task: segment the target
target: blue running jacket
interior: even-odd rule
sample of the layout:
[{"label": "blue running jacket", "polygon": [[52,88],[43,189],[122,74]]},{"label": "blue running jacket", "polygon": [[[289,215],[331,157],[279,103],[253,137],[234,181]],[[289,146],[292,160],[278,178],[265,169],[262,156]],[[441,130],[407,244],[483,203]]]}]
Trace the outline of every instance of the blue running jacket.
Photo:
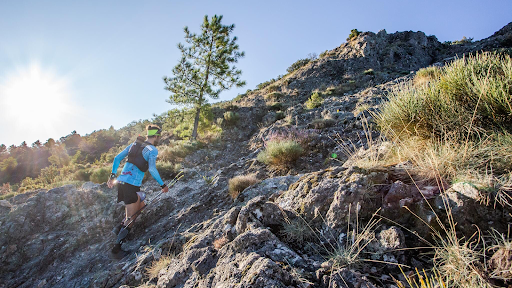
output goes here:
[{"label": "blue running jacket", "polygon": [[[117,177],[117,181],[140,187],[144,176],[144,172],[140,171],[133,163],[126,162],[123,168],[121,175]],[[150,144],[149,144],[143,149],[142,153],[145,160],[148,161],[149,166],[148,170],[152,176],[158,183],[161,187],[164,183],[162,180],[156,167],[156,162],[158,151],[156,147]],[[113,162],[112,173],[116,174],[119,166],[122,160],[128,155],[129,151],[133,144],[133,143],[128,146],[120,153],[115,157]]]}]

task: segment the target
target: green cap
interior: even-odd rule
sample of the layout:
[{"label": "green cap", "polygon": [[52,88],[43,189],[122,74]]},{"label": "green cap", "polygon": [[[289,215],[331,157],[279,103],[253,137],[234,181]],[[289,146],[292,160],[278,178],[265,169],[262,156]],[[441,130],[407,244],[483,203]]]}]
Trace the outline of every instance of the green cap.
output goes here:
[{"label": "green cap", "polygon": [[162,129],[153,129],[155,130],[151,129],[153,130],[148,130],[147,136],[160,136],[161,130]]}]

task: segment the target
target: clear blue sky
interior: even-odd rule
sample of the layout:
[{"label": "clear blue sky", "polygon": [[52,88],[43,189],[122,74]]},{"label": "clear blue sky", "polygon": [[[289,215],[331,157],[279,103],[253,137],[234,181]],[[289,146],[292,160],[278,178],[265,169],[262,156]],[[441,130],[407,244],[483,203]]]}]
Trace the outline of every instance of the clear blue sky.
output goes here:
[{"label": "clear blue sky", "polygon": [[170,96],[164,89],[163,75],[172,76],[172,69],[181,57],[175,44],[183,41],[183,29],[186,25],[194,32],[198,30],[204,15],[224,15],[223,24],[236,24],[234,35],[239,38],[239,46],[247,55],[237,64],[243,71],[242,78],[247,81],[247,86],[241,89],[227,91],[221,94],[220,100],[228,100],[260,83],[285,73],[289,65],[313,52],[318,53],[332,49],[344,42],[351,29],[376,32],[385,28],[388,33],[410,30],[437,36],[440,41],[457,40],[465,36],[477,40],[488,37],[511,21],[512,1],[380,1],[202,1],[0,1],[0,128],[0,142],[8,146],[26,141],[29,145],[38,139],[44,142],[49,138],[59,138],[74,130],[83,135],[112,126],[118,129],[134,120],[151,118],[153,113],[162,113],[173,107],[164,101]]}]

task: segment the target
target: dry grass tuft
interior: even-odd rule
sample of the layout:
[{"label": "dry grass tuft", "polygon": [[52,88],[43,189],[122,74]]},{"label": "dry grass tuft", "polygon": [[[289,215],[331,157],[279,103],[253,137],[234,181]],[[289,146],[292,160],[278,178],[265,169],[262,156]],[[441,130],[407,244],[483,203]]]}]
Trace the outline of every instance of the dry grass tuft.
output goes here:
[{"label": "dry grass tuft", "polygon": [[251,174],[237,176],[229,180],[228,184],[229,188],[228,187],[229,195],[233,198],[231,199],[236,199],[241,192],[246,188],[259,182],[261,181],[257,179],[255,172]]},{"label": "dry grass tuft", "polygon": [[170,255],[166,255],[168,256],[162,256],[157,260],[152,262],[150,266],[146,268],[146,272],[149,279],[153,279],[158,277],[159,272],[163,269],[167,268],[174,258],[174,256]]}]

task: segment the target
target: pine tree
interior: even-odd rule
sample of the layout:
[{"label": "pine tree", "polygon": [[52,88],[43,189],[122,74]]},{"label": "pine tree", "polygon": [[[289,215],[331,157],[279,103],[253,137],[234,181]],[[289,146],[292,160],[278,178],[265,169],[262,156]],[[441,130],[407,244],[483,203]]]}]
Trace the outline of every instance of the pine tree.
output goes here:
[{"label": "pine tree", "polygon": [[187,27],[184,28],[185,36],[185,42],[191,46],[186,46],[181,43],[177,44],[182,54],[181,60],[173,69],[174,78],[163,77],[164,81],[166,85],[165,89],[172,93],[167,101],[172,104],[191,106],[195,108],[194,128],[192,134],[192,139],[196,139],[201,108],[207,103],[207,97],[214,99],[218,99],[220,93],[235,86],[240,87],[245,86],[245,81],[240,81],[241,70],[238,70],[233,64],[239,61],[238,59],[244,57],[244,52],[239,52],[239,47],[236,43],[237,37],[229,38],[234,29],[234,24],[227,26],[221,24],[222,16],[215,15],[209,20],[207,15],[205,15],[200,34],[191,33]]}]

